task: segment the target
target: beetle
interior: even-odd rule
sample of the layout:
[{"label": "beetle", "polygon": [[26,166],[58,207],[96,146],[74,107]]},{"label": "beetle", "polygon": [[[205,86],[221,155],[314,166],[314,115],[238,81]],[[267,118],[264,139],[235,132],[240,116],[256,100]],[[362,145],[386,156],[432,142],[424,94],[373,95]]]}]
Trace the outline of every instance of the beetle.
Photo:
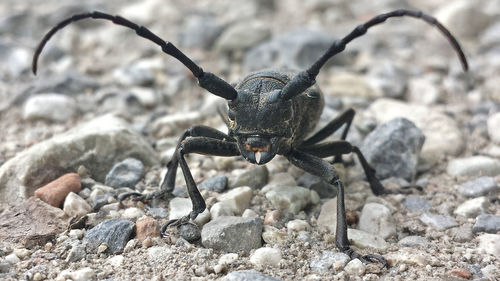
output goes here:
[{"label": "beetle", "polygon": [[[332,165],[322,158],[334,156],[334,162],[342,162],[341,155],[354,153],[359,160],[372,190],[375,195],[381,195],[387,192],[377,178],[374,170],[367,162],[359,148],[346,141],[346,137],[355,114],[353,109],[347,110],[314,134],[309,136],[317,124],[324,105],[322,93],[315,84],[315,78],[328,60],[345,49],[346,45],[356,38],[363,36],[369,28],[384,22],[389,18],[407,16],[420,19],[436,27],[448,40],[458,56],[464,71],[468,70],[468,63],[460,45],[452,34],[434,18],[420,11],[400,9],[376,16],[355,28],[346,36],[332,43],[328,50],[308,68],[299,72],[291,72],[272,70],[258,71],[247,76],[234,87],[213,73],[206,72],[170,42],[165,41],[145,27],[136,24],[120,16],[115,16],[97,11],[88,13],[76,14],[62,21],[55,26],[43,37],[34,54],[32,68],[36,75],[38,58],[49,39],[59,30],[73,22],[88,18],[108,20],[114,23],[134,30],[140,36],[150,40],[160,46],[163,52],[174,57],[187,67],[197,79],[200,87],[228,101],[227,111],[223,115],[228,128],[227,134],[207,126],[194,126],[186,130],[180,138],[172,159],[167,165],[167,171],[159,191],[151,194],[129,193],[122,195],[119,200],[134,195],[136,200],[147,200],[168,194],[174,189],[177,167],[181,167],[192,204],[192,210],[188,215],[176,220],[170,221],[162,227],[162,231],[169,225],[177,226],[193,220],[206,209],[206,204],[197,187],[185,159],[185,154],[194,153],[221,156],[241,156],[249,162],[258,165],[266,164],[277,155],[283,155],[294,165],[312,174],[320,177],[338,187],[337,204],[336,246],[352,258],[358,258],[364,262],[378,261],[387,266],[384,256],[371,254],[362,256],[351,249],[348,242],[346,216],[344,202],[344,187]],[[321,142],[342,127],[344,127],[339,141]]]}]

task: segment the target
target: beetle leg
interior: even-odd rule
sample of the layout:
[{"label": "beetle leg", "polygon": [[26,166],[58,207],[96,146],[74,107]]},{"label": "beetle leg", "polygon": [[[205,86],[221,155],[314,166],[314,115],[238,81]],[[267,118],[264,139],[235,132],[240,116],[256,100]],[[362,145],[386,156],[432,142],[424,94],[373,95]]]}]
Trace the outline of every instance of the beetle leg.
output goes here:
[{"label": "beetle leg", "polygon": [[318,157],[303,151],[293,150],[287,157],[292,164],[310,173],[321,177],[330,183],[338,187],[337,202],[337,214],[336,237],[336,245],[339,250],[349,255],[352,259],[359,258],[363,263],[377,261],[381,263],[385,266],[388,266],[387,260],[383,256],[371,254],[363,256],[360,255],[350,248],[348,239],[346,215],[344,200],[344,186],[338,177],[334,168],[327,162]]},{"label": "beetle leg", "polygon": [[167,172],[165,175],[160,187],[160,190],[155,192],[146,194],[142,194],[138,192],[132,192],[121,194],[119,198],[120,202],[129,197],[133,197],[133,200],[138,201],[149,201],[158,198],[162,198],[168,194],[174,189],[177,170],[178,165],[178,161],[177,154],[179,147],[184,140],[189,137],[204,137],[221,140],[225,140],[232,141],[233,139],[227,135],[213,128],[206,126],[201,125],[197,125],[188,129],[182,134],[180,138],[177,146],[172,158],[167,165]]},{"label": "beetle leg", "polygon": [[341,140],[345,140],[349,129],[352,122],[354,118],[355,113],[354,109],[350,108],[331,121],[324,127],[312,136],[305,140],[302,144],[302,146],[307,146],[315,144],[323,140],[331,135],[335,132],[345,124],[346,124],[341,136]]},{"label": "beetle leg", "polygon": [[238,156],[240,153],[236,143],[205,137],[192,137],[182,141],[178,147],[176,155],[177,160],[183,172],[189,196],[192,203],[192,211],[188,215],[178,219],[167,222],[167,225],[179,225],[194,219],[207,208],[206,207],[205,202],[198,189],[187,164],[184,157],[185,154],[194,153],[218,156]]}]

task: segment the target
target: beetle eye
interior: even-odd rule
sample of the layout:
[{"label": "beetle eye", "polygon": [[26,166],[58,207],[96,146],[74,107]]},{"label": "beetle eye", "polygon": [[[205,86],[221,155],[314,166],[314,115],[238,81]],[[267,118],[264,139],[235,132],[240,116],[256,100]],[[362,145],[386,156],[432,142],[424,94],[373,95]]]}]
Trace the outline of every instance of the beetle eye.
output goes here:
[{"label": "beetle eye", "polygon": [[229,109],[228,110],[228,117],[229,119],[234,121],[235,119],[235,115],[233,110]]}]

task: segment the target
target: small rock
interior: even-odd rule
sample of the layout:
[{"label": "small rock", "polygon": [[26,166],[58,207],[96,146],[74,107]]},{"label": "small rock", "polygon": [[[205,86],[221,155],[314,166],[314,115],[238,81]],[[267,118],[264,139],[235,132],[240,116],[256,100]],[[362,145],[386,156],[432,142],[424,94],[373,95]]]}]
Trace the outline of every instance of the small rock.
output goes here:
[{"label": "small rock", "polygon": [[500,134],[498,128],[500,128],[500,112],[493,114],[489,117],[487,122],[488,132],[490,138],[494,143],[499,144],[500,144]]},{"label": "small rock", "polygon": [[458,277],[466,279],[471,279],[472,277],[472,275],[468,270],[460,268],[460,269],[455,268],[450,271],[450,275],[458,276]]},{"label": "small rock", "polygon": [[492,177],[480,177],[473,180],[465,182],[459,187],[458,192],[463,195],[469,197],[474,197],[483,196],[488,194],[498,189],[499,183]]},{"label": "small rock", "polygon": [[458,225],[456,221],[451,217],[449,216],[439,215],[428,213],[424,213],[420,216],[420,220],[424,223],[430,226],[439,230],[443,230],[449,228],[454,227]]},{"label": "small rock", "polygon": [[35,197],[39,198],[43,201],[55,207],[60,207],[67,195],[71,192],[78,193],[81,189],[81,180],[79,175],[75,173],[70,173],[62,176],[38,189],[34,193]]},{"label": "small rock", "polygon": [[197,225],[190,223],[186,223],[188,224],[182,224],[178,229],[179,235],[187,241],[191,243],[196,241],[200,239],[201,237],[201,233],[199,228]]},{"label": "small rock", "polygon": [[186,22],[183,28],[180,28],[180,32],[178,35],[178,41],[180,45],[190,48],[198,48],[207,49],[211,47],[224,28],[222,25],[218,24],[214,16],[202,15],[200,16],[186,17]]},{"label": "small rock", "polygon": [[107,262],[109,264],[116,268],[120,268],[122,265],[124,260],[124,256],[122,255],[117,255],[108,259]]},{"label": "small rock", "polygon": [[149,208],[148,210],[148,214],[149,214],[154,218],[158,219],[167,218],[168,216],[168,211],[164,208]]},{"label": "small rock", "polygon": [[250,257],[250,262],[255,265],[258,266],[266,266],[277,267],[279,264],[281,260],[281,253],[279,249],[269,248],[263,247],[265,248],[260,248],[256,250],[255,251]]},{"label": "small rock", "polygon": [[440,89],[438,84],[440,76],[431,74],[432,75],[425,75],[421,77],[411,79],[408,86],[408,101],[416,103],[430,105],[434,104],[440,101],[443,95]]},{"label": "small rock", "polygon": [[394,223],[392,218],[391,211],[385,206],[381,204],[375,203],[368,203],[363,207],[359,221],[359,229],[370,233],[375,234],[385,239],[396,235],[396,227]]},{"label": "small rock", "polygon": [[415,212],[420,213],[424,212],[430,209],[431,207],[430,203],[428,201],[417,196],[412,195],[405,199],[404,204],[407,210],[411,212]]},{"label": "small rock", "polygon": [[268,210],[264,218],[264,225],[269,225],[273,226],[277,224],[281,217],[281,212],[278,210]]},{"label": "small rock", "polygon": [[75,271],[65,270],[60,273],[57,278],[58,280],[63,279],[70,279],[73,281],[84,281],[91,280],[95,279],[96,275],[95,271],[92,268],[86,267],[80,269]]},{"label": "small rock", "polygon": [[103,243],[107,244],[111,253],[121,252],[125,246],[133,232],[135,224],[129,220],[123,219],[110,219],[102,222],[93,228],[86,232],[84,239],[88,244],[87,244],[90,249],[94,250]]},{"label": "small rock", "polygon": [[69,252],[67,257],[66,258],[66,262],[76,262],[81,260],[85,258],[86,254],[85,246],[80,244],[76,244],[78,245],[74,245]]},{"label": "small rock", "polygon": [[398,244],[405,247],[417,247],[419,246],[424,247],[428,245],[429,244],[427,240],[423,237],[419,236],[407,236],[399,241]]},{"label": "small rock", "polygon": [[298,180],[298,185],[302,186],[308,189],[316,191],[321,198],[334,198],[337,194],[337,187],[329,183],[321,178],[316,176],[309,173],[304,173]]},{"label": "small rock", "polygon": [[480,251],[483,251],[494,256],[498,258],[500,257],[500,234],[483,234],[477,237],[479,241],[479,245],[477,249]]},{"label": "small rock", "polygon": [[287,238],[287,234],[283,231],[282,231],[275,227],[267,225],[264,225],[263,229],[262,238],[264,242],[270,245],[283,245],[285,242]]},{"label": "small rock", "polygon": [[340,253],[326,250],[327,251],[323,251],[321,255],[314,257],[309,266],[309,267],[315,271],[324,272],[328,272],[333,266],[335,271],[341,270],[347,264],[350,259],[350,257],[344,253]]},{"label": "small rock", "polygon": [[252,249],[259,248],[261,245],[262,221],[258,218],[245,218],[230,216],[216,218],[203,226],[201,235],[202,243],[205,247],[228,252],[233,252],[243,251],[248,253]]},{"label": "small rock", "polygon": [[475,176],[479,175],[486,176],[495,176],[500,174],[500,160],[484,156],[472,156],[467,158],[455,159],[451,160],[448,164],[447,169],[447,174],[454,176]]},{"label": "small rock", "polygon": [[380,98],[383,94],[377,90],[370,85],[363,76],[355,74],[347,73],[341,73],[336,75],[331,76],[328,81],[331,86],[327,91],[328,95],[339,97],[353,98],[372,99]]},{"label": "small rock", "polygon": [[85,230],[81,229],[71,229],[69,232],[68,236],[72,238],[81,239],[85,233]]},{"label": "small rock", "polygon": [[496,215],[488,214],[482,214],[476,218],[476,222],[471,230],[475,233],[481,232],[485,232],[493,234],[498,233],[500,230],[500,216]]},{"label": "small rock", "polygon": [[218,263],[220,264],[224,264],[228,265],[233,263],[238,260],[239,257],[238,254],[234,253],[227,253],[229,254],[225,254],[220,257]]},{"label": "small rock", "polygon": [[136,238],[141,241],[142,241],[147,238],[156,237],[160,236],[159,235],[159,226],[158,222],[154,219],[150,217],[145,217],[141,219],[139,219],[136,223]]},{"label": "small rock", "polygon": [[245,186],[235,188],[225,193],[218,197],[218,200],[228,206],[235,214],[240,215],[244,212],[243,211],[249,207],[253,194],[252,188]]},{"label": "small rock", "polygon": [[28,249],[22,248],[17,248],[16,250],[15,248],[13,252],[18,258],[23,259],[24,259],[30,255],[31,253]]},{"label": "small rock", "polygon": [[347,274],[354,276],[360,276],[364,275],[365,271],[366,271],[366,267],[358,258],[351,260],[345,267],[344,269]]},{"label": "small rock", "polygon": [[8,255],[3,259],[6,261],[6,262],[12,265],[14,265],[21,261],[21,258],[20,260],[18,256],[13,253],[12,253]]},{"label": "small rock", "polygon": [[105,184],[112,187],[116,188],[123,187],[128,187],[133,188],[137,182],[141,179],[144,169],[143,163],[139,160],[132,158],[128,158],[114,165],[110,172],[106,175]]},{"label": "small rock", "polygon": [[258,21],[248,21],[246,22],[240,22],[230,26],[222,33],[215,43],[215,47],[218,52],[226,52],[243,51],[267,39],[271,35],[269,27],[262,22]]},{"label": "small rock", "polygon": [[[402,98],[405,93],[407,87],[408,77],[405,69],[397,66],[393,63],[389,61],[382,61],[384,62],[373,64],[369,69],[367,74],[370,79],[368,79],[368,83],[373,87],[379,90],[384,96],[392,98]],[[412,81],[416,78],[414,78],[410,81]]]},{"label": "small rock", "polygon": [[318,226],[322,227],[328,230],[329,232],[334,233],[336,232],[337,216],[337,198],[332,198],[326,202],[322,205],[320,214],[318,218]]},{"label": "small rock", "polygon": [[469,38],[472,39],[476,39],[479,34],[490,24],[493,18],[488,14],[484,12],[481,6],[475,5],[472,2],[465,0],[450,2],[440,8],[436,13],[436,18],[445,26],[456,34],[456,36]]},{"label": "small rock", "polygon": [[27,120],[37,120],[41,119],[50,121],[61,122],[66,122],[77,114],[77,108],[76,101],[71,97],[65,95],[52,93],[53,94],[40,94],[33,96],[26,101],[23,111],[23,118]]},{"label": "small rock", "polygon": [[266,198],[270,201],[273,206],[281,211],[290,212],[296,214],[308,205],[311,201],[311,191],[305,188],[298,186],[294,186],[272,185],[274,186],[267,185],[263,190],[265,193]]},{"label": "small rock", "polygon": [[288,222],[286,226],[288,230],[288,231],[297,232],[309,230],[311,226],[306,221],[298,219],[296,219]]},{"label": "small rock", "polygon": [[454,214],[470,218],[476,217],[482,213],[485,213],[489,205],[489,201],[486,197],[482,196],[483,197],[479,197],[468,200],[458,206],[454,212]]},{"label": "small rock", "polygon": [[243,212],[242,217],[247,218],[259,217],[259,216],[256,212],[251,209],[247,209]]},{"label": "small rock", "polygon": [[179,219],[180,218],[190,213],[192,209],[192,203],[190,199],[188,198],[184,198],[176,197],[169,201],[169,220]]},{"label": "small rock", "polygon": [[82,198],[75,193],[71,192],[66,196],[64,203],[63,211],[70,217],[74,217],[75,216],[80,217],[84,216],[89,213],[92,209],[92,207]]},{"label": "small rock", "polygon": [[135,221],[144,216],[145,214],[143,210],[139,208],[136,207],[133,207],[125,209],[121,216],[122,218],[127,219],[133,221]]},{"label": "small rock", "polygon": [[227,187],[228,181],[227,177],[223,175],[219,176],[217,176],[210,178],[209,178],[200,183],[198,186],[200,190],[209,190],[213,191],[220,192],[224,191]]},{"label": "small rock", "polygon": [[388,243],[382,238],[376,235],[371,234],[360,230],[354,229],[350,229],[349,227],[348,232],[348,234],[349,242],[356,246],[357,247],[361,248],[365,248],[370,247],[379,250],[383,250],[387,249],[388,245]]},{"label": "small rock", "polygon": [[248,186],[254,189],[259,189],[263,187],[267,183],[269,174],[268,170],[266,166],[259,166],[242,174],[238,176],[234,182],[229,186],[232,188],[243,186]]},{"label": "small rock", "polygon": [[417,169],[419,155],[425,140],[425,136],[422,132],[415,124],[408,120],[403,118],[397,118],[379,126],[366,137],[360,149],[367,160],[376,171],[376,174],[379,179],[383,179],[391,177],[401,177],[409,181],[414,179]]},{"label": "small rock", "polygon": [[470,226],[462,226],[460,227],[456,227],[451,229],[450,232],[450,236],[452,236],[453,240],[460,243],[464,243],[470,241],[474,238],[474,235]]},{"label": "small rock", "polygon": [[281,281],[281,279],[276,278],[266,275],[265,275],[254,270],[240,270],[238,271],[234,271],[227,274],[222,280],[225,281]]},{"label": "small rock", "polygon": [[117,69],[113,71],[113,79],[119,83],[124,86],[148,86],[154,83],[154,72],[149,68],[137,63],[135,63],[130,65]]}]

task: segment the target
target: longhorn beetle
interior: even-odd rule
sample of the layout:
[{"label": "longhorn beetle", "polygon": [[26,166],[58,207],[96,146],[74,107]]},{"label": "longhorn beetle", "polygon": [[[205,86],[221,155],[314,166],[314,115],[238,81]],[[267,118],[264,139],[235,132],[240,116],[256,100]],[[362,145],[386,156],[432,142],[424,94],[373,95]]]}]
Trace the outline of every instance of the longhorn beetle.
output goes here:
[{"label": "longhorn beetle", "polygon": [[[116,24],[135,30],[138,35],[152,41],[161,47],[162,51],[174,57],[187,67],[198,80],[199,86],[228,101],[227,115],[223,115],[229,130],[227,134],[206,126],[194,126],[186,130],[181,136],[172,159],[167,165],[168,170],[158,192],[145,195],[136,192],[124,194],[120,199],[134,195],[136,200],[147,200],[169,194],[174,188],[177,167],[181,167],[192,204],[192,211],[188,215],[176,220],[171,220],[162,227],[162,233],[168,225],[180,225],[195,219],[207,206],[196,185],[185,160],[185,154],[196,153],[221,156],[241,156],[251,163],[261,165],[266,164],[277,155],[283,155],[294,165],[310,173],[318,176],[338,187],[337,208],[336,247],[353,258],[359,258],[364,262],[378,261],[387,266],[385,257],[372,254],[361,256],[350,248],[347,235],[347,227],[344,200],[344,187],[332,165],[321,158],[335,156],[334,161],[341,161],[341,155],[352,153],[357,155],[374,195],[380,195],[387,192],[376,177],[374,169],[370,167],[359,148],[346,141],[346,137],[355,113],[352,109],[347,110],[313,135],[308,137],[318,122],[324,103],[322,94],[314,84],[319,71],[330,58],[343,51],[348,43],[366,33],[368,29],[390,18],[407,16],[420,19],[436,27],[448,40],[458,55],[464,71],[468,69],[467,60],[458,42],[446,28],[434,18],[419,11],[401,9],[381,14],[358,26],[342,39],[334,42],[324,54],[307,69],[297,73],[269,70],[259,71],[247,76],[234,87],[216,75],[205,71],[171,43],[162,39],[143,26],[138,25],[120,16],[115,16],[100,12],[76,14],[60,22],[43,37],[34,54],[32,69],[36,75],[38,57],[49,39],[59,30],[73,22],[88,18],[109,20]],[[344,126],[340,140],[336,141],[320,142]]]}]

